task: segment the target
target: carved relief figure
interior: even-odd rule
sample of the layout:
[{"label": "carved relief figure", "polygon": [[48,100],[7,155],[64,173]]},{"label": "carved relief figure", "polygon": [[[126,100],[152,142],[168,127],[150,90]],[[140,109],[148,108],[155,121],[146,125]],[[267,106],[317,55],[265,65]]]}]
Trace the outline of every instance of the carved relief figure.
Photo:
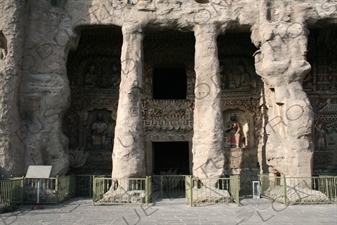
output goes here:
[{"label": "carved relief figure", "polygon": [[322,124],[322,122],[320,122],[317,127],[315,124],[315,127],[317,131],[317,136],[316,134],[317,142],[317,147],[320,148],[325,148],[327,147],[326,143],[326,139],[327,133],[325,128]]},{"label": "carved relief figure", "polygon": [[256,88],[257,82],[256,78],[256,74],[252,65],[250,58],[242,57],[226,57],[219,60],[220,64],[219,71],[220,69],[221,89],[224,90],[234,90],[247,91],[251,91],[252,88]]},{"label": "carved relief figure", "polygon": [[227,135],[227,141],[230,146],[234,145],[237,149],[239,147],[240,143],[240,136],[241,126],[237,120],[236,119],[236,115],[235,113],[231,113],[230,116],[230,121],[227,122],[225,129],[225,131]]},{"label": "carved relief figure", "polygon": [[241,85],[242,88],[246,87],[250,87],[251,80],[250,75],[246,70],[245,66],[241,64],[241,65],[238,66],[239,72],[240,73]]},{"label": "carved relief figure", "polygon": [[221,85],[221,90],[224,90],[225,88],[225,82],[226,84],[225,78],[224,69],[223,65],[220,65],[220,80],[221,84],[220,87]]},{"label": "carved relief figure", "polygon": [[121,82],[120,73],[120,72],[117,66],[115,65],[113,65],[112,68],[112,85],[115,86],[119,86],[120,82]]},{"label": "carved relief figure", "polygon": [[229,82],[229,90],[235,90],[236,86],[235,81],[233,78],[233,76],[231,73],[229,76],[229,80],[228,78]]},{"label": "carved relief figure", "polygon": [[97,74],[95,72],[95,67],[96,66],[92,65],[89,68],[89,70],[87,74],[86,72],[85,79],[85,85],[95,85],[97,80]]},{"label": "carved relief figure", "polygon": [[95,148],[104,148],[105,146],[105,142],[108,129],[108,125],[107,124],[103,119],[103,114],[99,113],[98,113],[97,117],[97,121],[93,123],[92,128],[92,136],[93,144]]},{"label": "carved relief figure", "polygon": [[4,42],[1,40],[1,37],[0,40],[0,60],[4,60],[6,57],[6,51]]}]

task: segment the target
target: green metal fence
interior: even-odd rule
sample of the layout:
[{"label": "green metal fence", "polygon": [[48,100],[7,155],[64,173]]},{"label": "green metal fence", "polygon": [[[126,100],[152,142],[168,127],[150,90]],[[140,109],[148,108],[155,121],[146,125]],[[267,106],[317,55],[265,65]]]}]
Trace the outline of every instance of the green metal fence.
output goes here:
[{"label": "green metal fence", "polygon": [[40,197],[39,202],[42,204],[57,204],[61,202],[65,201],[75,196],[76,188],[76,177],[72,174],[71,176],[53,177],[47,179],[39,179],[25,178],[24,193],[24,203],[33,204],[37,202],[37,193],[38,181],[40,180]]},{"label": "green metal fence", "polygon": [[185,198],[185,175],[153,175],[152,178],[152,189],[151,196],[152,200],[158,198]]},{"label": "green metal fence", "polygon": [[191,176],[186,176],[185,181],[186,193],[186,197],[190,206],[205,204],[218,204],[231,203],[235,202],[239,206],[239,176],[235,175],[228,178],[204,178],[198,179]]},{"label": "green metal fence", "polygon": [[287,205],[290,204],[322,204],[337,203],[337,176],[304,177],[294,177],[259,175],[259,179],[261,183],[261,194],[262,196]]},{"label": "green metal fence", "polygon": [[3,209],[10,206],[21,204],[23,204],[23,193],[24,179],[23,177],[21,178],[15,178],[1,179],[0,182],[0,209]]},{"label": "green metal fence", "polygon": [[144,204],[148,205],[150,199],[151,187],[151,177],[141,178],[120,178],[98,177],[94,177],[93,182],[93,205],[106,204],[128,204],[132,203],[137,204]]},{"label": "green metal fence", "polygon": [[92,193],[93,177],[95,176],[91,175],[76,175],[76,192],[75,196],[78,197],[85,197],[92,198]]},{"label": "green metal fence", "polygon": [[55,203],[57,204],[61,202],[65,201],[75,196],[76,190],[76,177],[73,175],[71,176],[56,177],[55,196],[56,201]]}]

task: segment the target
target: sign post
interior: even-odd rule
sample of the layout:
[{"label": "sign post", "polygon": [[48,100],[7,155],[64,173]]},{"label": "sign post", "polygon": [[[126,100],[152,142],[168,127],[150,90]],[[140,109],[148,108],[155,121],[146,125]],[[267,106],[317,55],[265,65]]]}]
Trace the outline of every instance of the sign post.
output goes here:
[{"label": "sign post", "polygon": [[30,165],[28,169],[26,174],[26,178],[29,178],[38,179],[37,188],[37,204],[31,208],[36,210],[40,209],[45,209],[39,204],[40,200],[40,179],[48,179],[50,176],[51,171],[52,167],[51,165]]}]

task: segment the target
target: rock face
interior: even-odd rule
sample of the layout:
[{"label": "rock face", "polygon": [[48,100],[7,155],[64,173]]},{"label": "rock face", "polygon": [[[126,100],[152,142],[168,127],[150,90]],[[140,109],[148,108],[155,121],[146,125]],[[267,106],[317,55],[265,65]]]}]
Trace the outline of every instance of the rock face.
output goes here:
[{"label": "rock face", "polygon": [[44,1],[29,1],[27,6],[27,25],[25,29],[26,35],[24,46],[24,54],[19,63],[22,70],[22,75],[20,89],[20,116],[23,126],[26,128],[24,132],[25,154],[25,170],[31,165],[53,165],[51,176],[59,175],[63,175],[67,172],[68,166],[68,156],[67,151],[68,141],[66,137],[62,132],[61,127],[62,115],[69,106],[70,94],[70,90],[65,66],[66,64],[66,48],[70,40],[70,36],[67,30],[70,25],[68,22],[70,18],[61,8],[51,8],[49,4]]},{"label": "rock face", "polygon": [[19,16],[22,11],[22,4],[18,1],[10,1],[5,4],[1,2],[0,7],[0,39],[1,43],[0,48],[0,128],[0,174],[6,177],[11,176],[19,176],[23,174],[24,148],[24,143],[22,140],[22,132],[20,126],[20,121],[18,105],[19,99],[19,86],[22,73],[17,64],[22,55],[22,45],[24,32],[23,27],[24,21]]},{"label": "rock face", "polygon": [[280,9],[281,19],[274,22],[268,21],[267,15],[260,17],[260,22],[255,25],[252,32],[252,39],[255,45],[259,49],[255,54],[255,63],[256,71],[262,78],[265,84],[265,91],[266,105],[268,109],[268,122],[266,126],[266,132],[268,136],[266,147],[266,157],[271,173],[281,173],[289,176],[310,177],[312,169],[312,157],[313,147],[311,137],[311,129],[313,121],[313,112],[308,98],[301,85],[302,80],[310,70],[311,66],[306,60],[308,30],[305,27],[301,12],[297,12],[297,17],[293,18],[288,12],[286,7]]},{"label": "rock face", "polygon": [[[153,173],[152,142],[177,141],[189,142],[189,172],[198,178],[219,177],[252,164],[262,172],[266,172],[266,163],[270,173],[291,176],[312,176],[313,147],[337,160],[337,125],[335,115],[337,111],[335,93],[337,89],[337,71],[333,54],[323,54],[320,47],[330,35],[333,43],[337,35],[333,31],[314,36],[311,66],[306,60],[309,29],[318,29],[314,34],[319,34],[319,25],[334,24],[337,16],[335,4],[329,1],[295,1],[269,0],[211,1],[179,0],[173,1],[85,0],[81,1],[69,0],[13,0],[0,2],[0,174],[6,176],[24,176],[29,165],[49,164],[53,166],[52,176],[66,174],[68,167],[68,147],[72,148],[70,153],[79,152],[83,157],[72,156],[72,165],[78,167],[91,162],[91,168],[111,154],[113,163],[112,176],[116,178],[129,177],[142,177]],[[153,70],[158,69],[182,69],[186,76],[186,99],[153,99]],[[114,36],[107,32],[99,39],[92,35],[98,30],[111,30]],[[81,56],[68,57],[69,50],[76,50],[79,45]],[[147,40],[147,60],[143,55],[143,46],[147,37],[155,37]],[[243,162],[250,154],[258,154],[250,164]],[[168,34],[174,30],[175,34],[166,38],[159,35],[163,29]],[[259,49],[252,60],[251,42]],[[231,153],[234,149],[232,145],[240,152],[247,151],[234,158]],[[303,88],[303,82],[311,88],[308,96]],[[94,42],[103,42],[114,47],[106,48]],[[121,44],[117,36],[118,31],[123,36]],[[104,129],[98,129],[95,123],[101,124]],[[178,35],[186,31],[193,35]],[[324,93],[320,99],[314,93]],[[104,118],[95,120],[100,113]],[[317,140],[313,146],[312,135]],[[231,120],[233,113],[238,117]],[[174,84],[171,91],[176,91]],[[314,118],[313,110],[318,116]]]},{"label": "rock face", "polygon": [[[6,90],[2,88],[3,94],[3,104],[0,108],[3,112],[1,115],[4,126],[1,125],[2,132],[1,143],[4,162],[1,166],[1,173],[6,176],[21,176],[25,174],[29,165],[41,165],[45,164],[53,166],[52,176],[66,174],[68,167],[68,159],[67,150],[68,142],[67,138],[62,132],[61,120],[64,113],[69,105],[70,91],[66,70],[66,58],[71,32],[66,31],[69,27],[69,18],[61,8],[52,8],[47,1],[29,1],[25,2],[13,1],[9,4],[2,3],[1,8],[7,18],[2,19],[1,30],[6,39],[6,57],[2,59],[2,68],[0,68],[2,86],[10,87]],[[15,16],[20,13],[25,16]],[[11,22],[10,18],[17,18]]]}]

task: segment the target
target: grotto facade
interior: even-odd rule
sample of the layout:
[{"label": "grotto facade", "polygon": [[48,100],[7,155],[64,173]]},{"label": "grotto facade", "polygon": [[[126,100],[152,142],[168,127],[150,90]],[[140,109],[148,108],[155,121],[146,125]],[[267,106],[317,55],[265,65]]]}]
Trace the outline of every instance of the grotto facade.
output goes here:
[{"label": "grotto facade", "polygon": [[4,177],[25,175],[29,165],[52,165],[52,176],[70,174],[112,174],[114,178],[139,177],[154,174],[170,173],[189,174],[199,178],[212,177],[222,177],[230,174],[261,173],[299,177],[335,173],[337,169],[337,29],[336,25],[337,3],[331,1],[271,0],[212,0],[206,1],[182,0],[11,0],[0,3],[0,97],[0,172]]}]

